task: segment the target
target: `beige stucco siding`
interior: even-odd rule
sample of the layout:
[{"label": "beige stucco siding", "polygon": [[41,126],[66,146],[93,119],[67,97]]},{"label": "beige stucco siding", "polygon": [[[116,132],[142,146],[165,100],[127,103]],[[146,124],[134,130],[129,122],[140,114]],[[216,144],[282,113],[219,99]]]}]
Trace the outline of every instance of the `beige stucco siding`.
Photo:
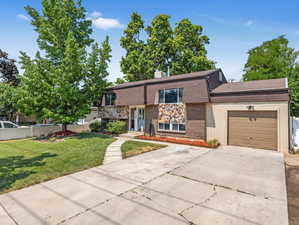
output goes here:
[{"label": "beige stucco siding", "polygon": [[[215,139],[219,140],[222,145],[227,145],[227,139],[228,131],[227,127],[228,119],[228,111],[237,110],[239,111],[248,110],[248,106],[253,106],[255,111],[277,111],[277,123],[278,151],[287,153],[289,148],[289,137],[288,130],[289,125],[288,121],[289,115],[289,106],[287,100],[282,102],[276,102],[268,103],[264,102],[256,103],[210,103],[206,105],[206,112],[207,140]],[[246,128],[244,128],[244,132],[246,132]]]}]

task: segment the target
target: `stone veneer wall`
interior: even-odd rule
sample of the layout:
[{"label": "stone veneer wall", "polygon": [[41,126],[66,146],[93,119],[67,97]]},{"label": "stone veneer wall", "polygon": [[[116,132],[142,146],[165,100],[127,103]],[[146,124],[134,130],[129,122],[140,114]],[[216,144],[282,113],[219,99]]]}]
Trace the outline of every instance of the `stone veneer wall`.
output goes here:
[{"label": "stone veneer wall", "polygon": [[129,107],[127,106],[104,106],[99,108],[99,116],[100,118],[109,119],[129,119]]},{"label": "stone veneer wall", "polygon": [[185,104],[181,103],[177,104],[159,104],[159,116],[158,120],[161,122],[165,122],[182,123],[186,123],[186,109]]},{"label": "stone veneer wall", "polygon": [[[178,106],[179,110],[176,112],[169,112],[170,108],[168,107],[172,107],[176,108],[174,103],[173,106],[164,106],[160,108],[159,105],[151,105],[145,107],[145,132],[147,135],[168,136],[190,138],[201,139],[206,140],[206,132],[205,111],[205,104],[181,104],[185,106]],[[161,118],[165,120],[171,117],[176,118],[178,122],[185,122],[186,126],[186,133],[166,132],[164,131],[162,132],[158,130],[158,123]],[[185,113],[177,113],[182,112],[183,108]],[[161,113],[159,116],[159,111]]]}]

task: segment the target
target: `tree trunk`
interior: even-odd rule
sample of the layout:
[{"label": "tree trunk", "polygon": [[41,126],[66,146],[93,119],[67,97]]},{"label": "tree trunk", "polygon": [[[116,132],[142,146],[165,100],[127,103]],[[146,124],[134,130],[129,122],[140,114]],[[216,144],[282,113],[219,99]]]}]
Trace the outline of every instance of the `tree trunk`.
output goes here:
[{"label": "tree trunk", "polygon": [[67,124],[62,124],[62,131],[65,132],[67,131]]}]

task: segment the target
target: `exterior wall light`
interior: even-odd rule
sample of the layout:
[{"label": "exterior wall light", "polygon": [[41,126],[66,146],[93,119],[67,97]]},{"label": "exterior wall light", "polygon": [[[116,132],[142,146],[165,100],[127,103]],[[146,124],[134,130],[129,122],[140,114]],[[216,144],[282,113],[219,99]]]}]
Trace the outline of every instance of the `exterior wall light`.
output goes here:
[{"label": "exterior wall light", "polygon": [[246,107],[248,108],[246,109],[250,110],[254,110],[254,106],[250,105]]}]

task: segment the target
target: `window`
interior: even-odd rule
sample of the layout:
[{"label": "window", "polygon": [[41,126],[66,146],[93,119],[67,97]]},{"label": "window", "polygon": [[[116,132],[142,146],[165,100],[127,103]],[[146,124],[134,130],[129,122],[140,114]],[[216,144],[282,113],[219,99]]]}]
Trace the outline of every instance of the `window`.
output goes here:
[{"label": "window", "polygon": [[182,102],[183,92],[183,88],[173,88],[175,89],[171,89],[159,90],[159,103],[180,103]]},{"label": "window", "polygon": [[171,123],[161,123],[157,124],[159,125],[159,130],[167,131],[182,132],[186,131],[185,124]]},{"label": "window", "polygon": [[106,94],[105,95],[105,105],[114,105],[116,97],[116,94],[114,93],[108,93]]},{"label": "window", "polygon": [[17,128],[17,126],[13,125],[15,124],[4,122],[3,124],[4,128]]}]

